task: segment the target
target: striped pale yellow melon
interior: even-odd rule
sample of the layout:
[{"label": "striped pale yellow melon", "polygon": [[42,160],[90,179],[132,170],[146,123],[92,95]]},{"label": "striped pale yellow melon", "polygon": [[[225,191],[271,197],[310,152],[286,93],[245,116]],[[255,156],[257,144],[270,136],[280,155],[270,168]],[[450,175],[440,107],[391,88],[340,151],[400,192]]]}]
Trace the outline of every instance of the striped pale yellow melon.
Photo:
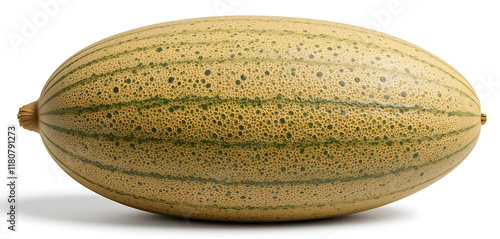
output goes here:
[{"label": "striped pale yellow melon", "polygon": [[460,164],[475,145],[486,116],[481,114],[477,95],[462,75],[442,60],[415,45],[382,33],[348,25],[307,19],[245,16],[192,19],[147,26],[109,37],[78,52],[61,65],[48,80],[38,100],[20,109],[19,115],[21,126],[39,132],[50,155],[74,179],[100,195],[135,208],[174,216],[223,221],[279,221],[321,218],[352,213],[374,208],[405,197],[435,182]]}]

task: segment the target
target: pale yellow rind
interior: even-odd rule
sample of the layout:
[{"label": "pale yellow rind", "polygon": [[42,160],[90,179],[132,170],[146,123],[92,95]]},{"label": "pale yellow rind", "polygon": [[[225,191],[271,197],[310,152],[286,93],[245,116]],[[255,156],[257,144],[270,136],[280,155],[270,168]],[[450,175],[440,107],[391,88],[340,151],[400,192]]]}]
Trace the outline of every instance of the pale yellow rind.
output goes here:
[{"label": "pale yellow rind", "polygon": [[191,19],[148,26],[119,34],[98,42],[80,51],[61,65],[47,82],[38,101],[39,131],[48,150],[60,166],[77,181],[99,194],[126,205],[149,211],[182,217],[230,221],[279,221],[313,219],[358,212],[383,205],[405,197],[433,183],[456,167],[470,152],[477,141],[482,123],[478,96],[462,75],[442,60],[422,49],[392,36],[349,25],[307,19],[245,16]]}]

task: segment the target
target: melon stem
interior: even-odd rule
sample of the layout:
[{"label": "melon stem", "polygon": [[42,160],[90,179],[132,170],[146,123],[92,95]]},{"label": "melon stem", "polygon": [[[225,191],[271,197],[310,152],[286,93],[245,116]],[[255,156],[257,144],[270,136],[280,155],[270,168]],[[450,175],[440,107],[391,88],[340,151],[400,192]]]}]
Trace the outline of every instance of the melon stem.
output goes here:
[{"label": "melon stem", "polygon": [[481,125],[484,125],[486,123],[487,119],[487,117],[485,113],[481,113]]},{"label": "melon stem", "polygon": [[17,116],[21,127],[31,131],[38,132],[39,127],[38,126],[38,116],[37,105],[37,101],[32,102],[32,103],[25,105],[19,109],[19,112]]}]

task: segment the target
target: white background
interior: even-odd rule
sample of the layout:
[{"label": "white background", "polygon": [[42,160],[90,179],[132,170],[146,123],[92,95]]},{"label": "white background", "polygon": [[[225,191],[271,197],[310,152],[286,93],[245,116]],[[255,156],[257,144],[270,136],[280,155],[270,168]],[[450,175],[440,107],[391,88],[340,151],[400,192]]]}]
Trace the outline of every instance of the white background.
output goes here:
[{"label": "white background", "polygon": [[[19,129],[18,141],[19,155],[18,164],[18,221],[16,232],[7,232],[6,214],[7,186],[3,182],[0,188],[0,238],[192,238],[295,238],[318,239],[349,238],[500,238],[499,174],[500,158],[498,151],[500,88],[500,3],[496,1],[429,1],[393,0],[321,1],[317,0],[297,1],[247,0],[165,1],[90,1],[62,0],[47,11],[42,5],[56,0],[2,1],[0,5],[0,51],[1,113],[0,131],[5,132],[8,124],[17,124],[16,115],[19,107],[37,99],[44,84],[51,74],[63,61],[82,48],[98,40],[123,31],[155,23],[188,18],[223,15],[268,15],[313,18],[369,27],[409,41],[439,56],[460,71],[473,85],[480,98],[483,112],[488,114],[488,123],[484,126],[478,143],[468,158],[456,169],[443,179],[420,192],[397,202],[372,210],[343,217],[303,222],[260,224],[247,224],[192,221],[151,214],[123,206],[106,199],[84,188],[59,169],[44,148],[38,134]],[[7,161],[6,156],[0,165],[1,181],[6,182]],[[36,30],[23,35],[23,30],[27,24],[36,24]],[[23,41],[17,44],[10,41],[14,36],[23,37]],[[2,133],[2,143],[3,148],[6,144],[6,133]]]}]

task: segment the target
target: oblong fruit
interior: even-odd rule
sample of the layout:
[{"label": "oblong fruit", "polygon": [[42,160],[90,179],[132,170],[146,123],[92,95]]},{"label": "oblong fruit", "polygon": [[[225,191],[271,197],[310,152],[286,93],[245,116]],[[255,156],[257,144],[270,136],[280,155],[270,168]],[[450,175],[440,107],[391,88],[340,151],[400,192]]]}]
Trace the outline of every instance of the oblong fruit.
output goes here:
[{"label": "oblong fruit", "polygon": [[388,35],[354,26],[306,19],[271,17],[214,17],[171,22],[139,28],[104,39],[78,52],[61,65],[48,80],[38,100],[20,110],[21,125],[38,132],[51,156],[74,179],[99,194],[126,205],[151,212],[191,218],[230,221],[278,221],[312,219],[353,213],[377,207],[405,197],[433,183],[456,167],[469,153],[477,141],[485,116],[481,117],[479,100],[471,85],[451,66],[423,49]]}]

